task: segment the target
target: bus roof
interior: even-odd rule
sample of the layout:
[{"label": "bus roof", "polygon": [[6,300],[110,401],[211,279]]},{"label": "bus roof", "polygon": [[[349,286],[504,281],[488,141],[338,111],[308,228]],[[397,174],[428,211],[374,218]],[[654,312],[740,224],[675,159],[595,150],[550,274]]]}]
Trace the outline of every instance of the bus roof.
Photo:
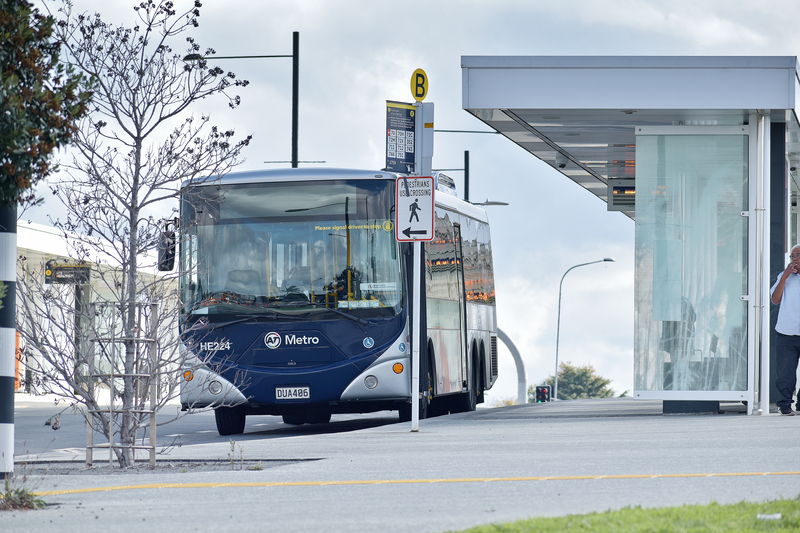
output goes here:
[{"label": "bus roof", "polygon": [[[186,188],[194,181],[198,186],[211,185],[228,185],[296,181],[318,181],[342,179],[386,179],[395,180],[404,176],[392,172],[377,170],[365,170],[338,168],[286,168],[280,169],[245,171],[228,173],[221,177],[212,176],[195,180],[187,180],[182,183],[181,188]],[[451,194],[441,193],[436,195],[436,203],[444,207],[452,209],[483,222],[488,222],[488,217],[484,210]]]},{"label": "bus roof", "polygon": [[397,175],[391,172],[337,168],[286,168],[280,169],[231,172],[220,177],[211,176],[194,180],[187,180],[182,183],[181,188],[185,188],[194,181],[198,185],[240,184],[266,182],[301,181],[329,180],[340,179],[396,179]]}]

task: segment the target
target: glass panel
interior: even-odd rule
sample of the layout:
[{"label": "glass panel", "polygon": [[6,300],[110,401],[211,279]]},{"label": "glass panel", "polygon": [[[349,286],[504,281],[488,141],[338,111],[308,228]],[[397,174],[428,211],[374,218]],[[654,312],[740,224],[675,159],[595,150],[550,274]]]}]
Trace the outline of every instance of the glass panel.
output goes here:
[{"label": "glass panel", "polygon": [[385,179],[322,182],[272,183],[201,188],[184,193],[184,225],[190,229],[182,247],[182,287],[187,310],[196,314],[231,314],[239,315],[284,313],[305,317],[321,314],[328,318],[342,318],[339,309],[360,316],[395,316],[402,303],[402,280],[392,219],[394,183]]},{"label": "glass panel", "polygon": [[637,136],[636,155],[635,360],[635,389],[646,391],[669,390],[684,391],[747,390],[747,307],[740,297],[747,292],[747,218],[740,215],[748,208],[748,137],[739,135]]},{"label": "glass panel", "polygon": [[463,344],[461,265],[457,249],[458,227],[453,224],[458,222],[458,215],[437,208],[435,215],[434,239],[425,245],[426,311],[428,334],[433,340],[435,353],[439,386],[443,387],[439,392],[461,391],[461,386],[463,365],[461,365]]}]

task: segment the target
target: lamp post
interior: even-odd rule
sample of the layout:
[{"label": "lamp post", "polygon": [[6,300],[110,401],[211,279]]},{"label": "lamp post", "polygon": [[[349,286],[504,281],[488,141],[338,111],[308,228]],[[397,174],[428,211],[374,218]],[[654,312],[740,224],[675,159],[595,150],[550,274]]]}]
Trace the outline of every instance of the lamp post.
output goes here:
[{"label": "lamp post", "polygon": [[568,272],[576,268],[602,262],[615,262],[614,258],[604,258],[604,259],[586,263],[579,264],[572,267],[567,270],[562,277],[559,286],[558,316],[557,325],[557,331],[556,348],[554,385],[552,395],[553,401],[557,400],[558,382],[558,350],[560,330],[560,321],[561,297],[563,281]]},{"label": "lamp post", "polygon": [[298,168],[298,124],[299,76],[299,32],[293,32],[293,53],[290,55],[264,55],[230,56],[215,56],[211,58],[206,58],[199,54],[190,54],[184,57],[182,61],[193,61],[213,59],[245,59],[268,58],[293,58],[293,67],[292,110],[292,153],[291,164],[292,168]]}]

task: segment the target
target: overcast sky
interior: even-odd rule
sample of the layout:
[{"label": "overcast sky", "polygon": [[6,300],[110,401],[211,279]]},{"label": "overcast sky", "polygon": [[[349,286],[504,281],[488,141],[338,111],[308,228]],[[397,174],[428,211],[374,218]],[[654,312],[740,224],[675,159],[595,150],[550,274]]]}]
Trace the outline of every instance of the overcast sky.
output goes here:
[{"label": "overcast sky", "polygon": [[[796,29],[800,8],[796,0],[747,1],[539,0],[477,0],[469,1],[203,0],[199,27],[192,34],[203,49],[213,47],[219,56],[292,54],[292,31],[300,31],[299,159],[324,161],[326,166],[379,169],[385,164],[385,100],[412,101],[409,86],[412,71],[422,67],[430,77],[427,101],[435,104],[435,129],[485,130],[485,126],[461,108],[461,55],[796,55],[800,49],[800,33]],[[555,371],[556,326],[559,279],[570,266],[611,256],[617,260],[572,270],[564,281],[559,360],[592,365],[619,393],[633,388],[633,268],[634,222],[620,213],[607,212],[606,204],[506,139],[491,135],[436,133],[433,168],[462,168],[465,149],[471,153],[470,199],[509,201],[510,207],[488,207],[493,239],[499,325],[513,340],[524,357],[528,384],[540,382]],[[254,137],[240,171],[278,167],[263,162],[291,159],[291,59],[252,59],[219,61],[219,65],[252,83],[239,92],[244,103],[233,112],[221,101],[200,101],[193,114],[211,113],[212,122]],[[107,21],[133,26],[135,2],[75,0],[76,9],[101,13]],[[487,401],[516,397],[517,372],[510,354],[501,346],[499,379]],[[451,172],[462,194],[463,173]],[[45,223],[43,211],[26,217]],[[58,213],[55,201],[47,202],[46,211]],[[179,10],[192,2],[174,0]],[[183,39],[172,45],[182,51]]]}]

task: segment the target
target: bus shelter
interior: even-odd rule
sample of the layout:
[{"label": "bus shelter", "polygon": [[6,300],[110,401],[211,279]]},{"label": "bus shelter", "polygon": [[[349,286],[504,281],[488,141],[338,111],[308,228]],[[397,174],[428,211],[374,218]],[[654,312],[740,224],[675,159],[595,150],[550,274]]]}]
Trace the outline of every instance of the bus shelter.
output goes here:
[{"label": "bus shelter", "polygon": [[769,289],[786,264],[789,249],[797,240],[797,171],[800,161],[797,109],[800,92],[797,57],[506,57],[462,56],[463,108],[603,201],[610,211],[621,211],[635,221],[635,267],[634,398],[664,400],[665,412],[714,410],[722,402],[745,402],[748,414],[768,412],[769,395],[776,396],[770,359],[774,359],[774,332]]}]

